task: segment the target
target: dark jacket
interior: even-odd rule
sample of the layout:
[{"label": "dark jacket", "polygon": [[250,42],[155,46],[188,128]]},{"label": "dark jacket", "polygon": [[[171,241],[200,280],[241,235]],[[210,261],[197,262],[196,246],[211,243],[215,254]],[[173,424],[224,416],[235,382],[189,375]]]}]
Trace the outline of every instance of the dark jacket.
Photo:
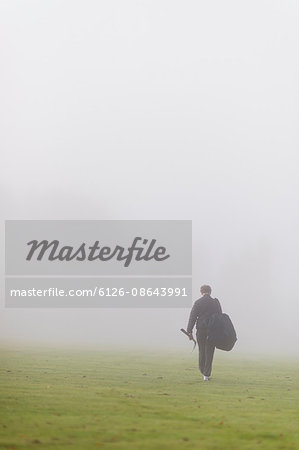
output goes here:
[{"label": "dark jacket", "polygon": [[197,300],[195,302],[190,313],[190,315],[187,330],[188,333],[191,333],[195,324],[198,331],[201,327],[205,329],[204,320],[210,314],[222,312],[222,308],[218,299],[214,299],[208,294],[204,294],[204,296]]}]

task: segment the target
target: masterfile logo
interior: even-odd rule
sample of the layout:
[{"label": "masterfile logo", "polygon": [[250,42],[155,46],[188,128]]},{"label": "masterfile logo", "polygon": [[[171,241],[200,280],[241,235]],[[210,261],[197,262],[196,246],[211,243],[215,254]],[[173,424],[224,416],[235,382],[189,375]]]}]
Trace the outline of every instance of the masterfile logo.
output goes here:
[{"label": "masterfile logo", "polygon": [[12,307],[174,307],[189,306],[191,301],[192,222],[184,220],[172,221],[6,221],[6,307]]},{"label": "masterfile logo", "polygon": [[[39,241],[35,240],[28,242],[27,245],[31,246],[28,254],[26,258],[27,261],[31,261],[35,257],[39,262],[46,255],[51,262],[57,259],[61,261],[70,261],[74,259],[78,261],[85,261],[86,259],[90,261],[107,261],[114,258],[118,261],[124,261],[124,266],[128,267],[134,257],[136,261],[148,261],[152,259],[156,261],[163,261],[171,256],[166,253],[166,248],[162,246],[156,247],[156,239],[151,239],[148,245],[148,239],[143,239],[140,237],[136,237],[133,241],[132,245],[127,249],[117,244],[113,250],[108,246],[102,246],[101,248],[99,241],[90,246],[84,242],[77,249],[68,245],[60,246],[60,242],[57,240],[50,242],[46,240]],[[141,243],[137,244],[139,240]]]}]

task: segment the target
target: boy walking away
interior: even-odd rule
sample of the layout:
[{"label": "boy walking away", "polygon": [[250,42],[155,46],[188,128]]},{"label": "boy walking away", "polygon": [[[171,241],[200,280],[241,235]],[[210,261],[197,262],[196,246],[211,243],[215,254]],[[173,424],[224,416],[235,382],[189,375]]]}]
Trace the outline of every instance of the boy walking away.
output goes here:
[{"label": "boy walking away", "polygon": [[199,368],[203,376],[204,381],[208,381],[211,374],[213,358],[215,349],[215,345],[207,339],[208,333],[207,327],[205,319],[210,315],[216,313],[222,313],[222,309],[219,300],[211,298],[211,287],[207,285],[202,285],[200,291],[202,296],[200,299],[196,300],[191,310],[187,330],[189,335],[189,339],[192,340],[193,336],[192,332],[195,324],[196,324],[196,336],[199,352]]}]

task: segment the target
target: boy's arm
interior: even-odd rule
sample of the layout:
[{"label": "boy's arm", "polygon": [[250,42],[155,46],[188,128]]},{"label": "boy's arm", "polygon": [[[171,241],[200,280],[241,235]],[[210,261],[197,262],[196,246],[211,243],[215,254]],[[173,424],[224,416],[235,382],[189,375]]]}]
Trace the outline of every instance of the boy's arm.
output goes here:
[{"label": "boy's arm", "polygon": [[192,330],[193,330],[195,324],[198,317],[198,309],[199,305],[198,305],[197,301],[196,301],[193,306],[190,313],[189,320],[187,328],[187,332],[190,334],[192,334]]},{"label": "boy's arm", "polygon": [[218,308],[218,312],[222,313],[222,308],[220,303],[218,299],[217,298],[213,299],[215,300]]}]

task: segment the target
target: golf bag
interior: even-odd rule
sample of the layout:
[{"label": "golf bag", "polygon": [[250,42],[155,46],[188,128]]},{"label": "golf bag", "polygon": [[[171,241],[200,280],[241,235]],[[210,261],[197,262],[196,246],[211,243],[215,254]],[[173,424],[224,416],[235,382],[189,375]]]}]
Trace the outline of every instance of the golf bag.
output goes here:
[{"label": "golf bag", "polygon": [[223,313],[215,313],[210,315],[205,319],[205,323],[207,328],[207,339],[214,344],[216,348],[227,351],[230,351],[234,346],[237,339],[236,332],[230,318],[227,314]]}]

